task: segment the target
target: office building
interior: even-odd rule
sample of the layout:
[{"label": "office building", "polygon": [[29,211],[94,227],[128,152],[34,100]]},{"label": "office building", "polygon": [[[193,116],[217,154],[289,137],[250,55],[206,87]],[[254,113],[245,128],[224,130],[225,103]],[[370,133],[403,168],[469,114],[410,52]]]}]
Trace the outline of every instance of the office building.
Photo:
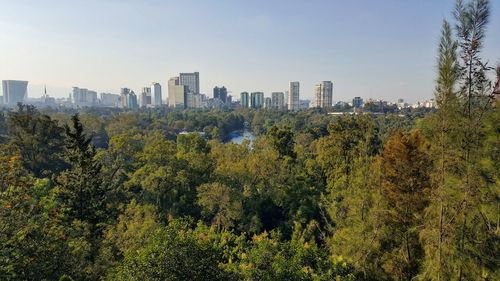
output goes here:
[{"label": "office building", "polygon": [[300,100],[299,103],[299,109],[304,110],[308,109],[310,106],[310,100]]},{"label": "office building", "polygon": [[219,87],[216,86],[213,90],[213,97],[214,99],[218,99],[222,101],[223,103],[227,103],[227,90],[224,86],[219,88]]},{"label": "office building", "polygon": [[299,90],[300,86],[299,82],[290,82],[289,90],[288,103],[288,110],[292,111],[296,111],[300,109],[300,101]]},{"label": "office building", "polygon": [[100,102],[102,106],[111,107],[118,107],[120,104],[120,96],[115,94],[107,93],[101,93],[100,96]]},{"label": "office building", "polygon": [[127,107],[131,109],[136,109],[140,106],[138,106],[138,102],[136,94],[135,95],[134,91],[130,91],[130,93],[128,95],[127,103]]},{"label": "office building", "polygon": [[269,109],[273,108],[272,107],[272,101],[271,97],[265,97],[264,100],[264,108]]},{"label": "office building", "polygon": [[173,77],[169,79],[168,84],[168,103],[169,107],[178,108],[185,108],[186,106],[186,102],[187,86],[180,84],[180,78],[178,77]]},{"label": "office building", "polygon": [[201,108],[203,104],[203,95],[190,92],[189,91],[186,95],[186,107],[189,108]]},{"label": "office building", "polygon": [[153,82],[151,86],[151,91],[150,95],[151,99],[150,104],[154,107],[161,107],[162,103],[162,92],[161,85],[158,83],[157,82]]},{"label": "office building", "polygon": [[271,95],[271,107],[275,109],[282,110],[285,108],[285,96],[283,92],[273,92]]},{"label": "office building", "polygon": [[262,108],[264,104],[264,93],[262,92],[252,92],[250,95],[250,107],[255,109]]},{"label": "office building", "polygon": [[242,92],[240,95],[240,103],[242,108],[248,108],[249,106],[249,96],[248,92]]},{"label": "office building", "polygon": [[128,97],[130,93],[130,89],[126,88],[121,88],[120,95],[120,99],[121,107],[123,108],[127,108],[128,106]]},{"label": "office building", "polygon": [[149,87],[143,87],[142,91],[140,95],[139,102],[139,106],[142,107],[146,107],[151,106],[152,102],[151,88]]},{"label": "office building", "polygon": [[93,106],[97,105],[98,102],[97,93],[96,91],[89,90],[85,88],[73,87],[71,95],[71,103],[76,106]]},{"label": "office building", "polygon": [[352,106],[355,108],[361,108],[363,105],[363,99],[360,97],[354,97],[352,102]]},{"label": "office building", "polygon": [[200,93],[199,80],[199,72],[195,72],[193,73],[180,73],[179,76],[179,81],[180,85],[184,85],[187,86],[187,91],[192,93],[199,94]]},{"label": "office building", "polygon": [[4,104],[8,106],[14,106],[18,103],[23,103],[27,98],[27,89],[28,81],[8,80],[3,80],[2,82],[3,90],[3,94]]},{"label": "office building", "polygon": [[321,108],[331,108],[333,105],[333,83],[330,81],[322,81],[321,83],[316,85],[315,88],[316,104],[315,102],[316,107]]}]

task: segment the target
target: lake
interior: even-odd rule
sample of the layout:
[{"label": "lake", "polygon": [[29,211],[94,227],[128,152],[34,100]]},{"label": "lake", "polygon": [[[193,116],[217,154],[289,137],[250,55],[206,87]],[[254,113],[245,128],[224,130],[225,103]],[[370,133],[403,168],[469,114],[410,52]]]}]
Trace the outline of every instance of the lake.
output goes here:
[{"label": "lake", "polygon": [[255,137],[252,132],[245,130],[243,131],[234,131],[229,134],[229,139],[228,143],[231,143],[242,144],[244,140],[246,140],[250,141],[251,144],[255,138]]}]

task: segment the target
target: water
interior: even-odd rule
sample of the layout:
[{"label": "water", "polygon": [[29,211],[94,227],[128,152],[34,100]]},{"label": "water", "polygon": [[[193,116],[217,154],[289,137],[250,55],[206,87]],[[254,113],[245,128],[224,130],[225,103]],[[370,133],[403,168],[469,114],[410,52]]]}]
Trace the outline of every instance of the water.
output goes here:
[{"label": "water", "polygon": [[228,143],[232,143],[241,144],[246,140],[250,141],[251,144],[255,138],[255,137],[252,132],[246,130],[244,131],[234,131],[229,134],[230,139],[229,139]]}]

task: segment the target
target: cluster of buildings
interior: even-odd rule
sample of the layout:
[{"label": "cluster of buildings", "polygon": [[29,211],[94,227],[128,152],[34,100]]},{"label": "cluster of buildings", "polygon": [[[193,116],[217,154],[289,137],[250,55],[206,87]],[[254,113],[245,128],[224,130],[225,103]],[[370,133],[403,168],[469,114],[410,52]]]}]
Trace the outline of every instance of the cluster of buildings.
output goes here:
[{"label": "cluster of buildings", "polygon": [[[275,92],[266,97],[263,92],[241,92],[238,100],[232,97],[226,87],[214,86],[212,98],[200,92],[200,72],[182,73],[168,80],[167,89],[168,97],[164,97],[164,92],[160,83],[155,82],[143,87],[139,94],[128,88],[121,88],[120,94],[104,93],[99,94],[95,91],[86,88],[74,87],[68,98],[62,98],[56,99],[49,96],[45,90],[41,98],[35,99],[29,99],[27,93],[28,81],[2,80],[3,94],[0,98],[0,103],[8,107],[13,107],[18,103],[29,103],[40,106],[91,107],[118,107],[130,109],[166,107],[183,109],[188,108],[245,108],[260,109],[260,108],[295,111],[309,108],[312,103],[308,100],[300,100],[300,85],[298,81],[290,82],[287,91]],[[356,97],[350,102],[333,102],[333,81],[322,81],[314,87],[315,99],[311,107],[328,109],[330,111],[343,111],[347,110],[383,112],[388,108],[394,109],[415,108],[436,108],[436,103],[434,99],[418,102],[411,105],[400,99],[395,103],[379,100],[368,99],[365,103],[361,97]]]}]

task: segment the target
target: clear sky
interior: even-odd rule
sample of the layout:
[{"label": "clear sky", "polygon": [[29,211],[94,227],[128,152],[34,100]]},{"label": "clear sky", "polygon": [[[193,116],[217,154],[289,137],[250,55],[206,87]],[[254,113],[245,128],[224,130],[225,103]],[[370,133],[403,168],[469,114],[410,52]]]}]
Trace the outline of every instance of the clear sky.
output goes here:
[{"label": "clear sky", "polygon": [[[129,87],[137,92],[153,81],[161,82],[165,93],[168,79],[180,72],[200,71],[201,90],[211,96],[213,87],[224,85],[238,98],[241,91],[264,91],[267,97],[273,91],[287,90],[289,81],[301,81],[301,98],[312,98],[314,85],[323,80],[331,80],[334,84],[334,100],[350,100],[355,96],[393,100],[402,97],[409,101],[427,99],[433,96],[437,43],[443,18],[450,18],[455,0],[246,0],[157,0],[31,0],[0,0],[0,79],[30,80],[29,96],[40,96],[44,83],[52,96],[67,96],[72,86],[84,87],[101,92],[119,93],[120,87]],[[493,64],[500,62],[500,0],[491,0],[492,12],[484,55]]]}]

